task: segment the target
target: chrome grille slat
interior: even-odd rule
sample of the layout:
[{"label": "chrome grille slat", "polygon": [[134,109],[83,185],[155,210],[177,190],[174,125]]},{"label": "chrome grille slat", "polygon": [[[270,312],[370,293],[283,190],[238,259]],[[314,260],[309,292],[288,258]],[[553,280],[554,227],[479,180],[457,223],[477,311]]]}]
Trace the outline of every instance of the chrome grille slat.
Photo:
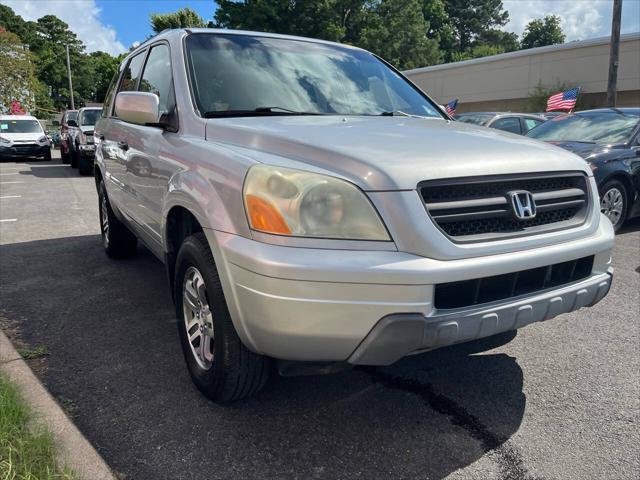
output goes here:
[{"label": "chrome grille slat", "polygon": [[[548,232],[552,230],[571,228],[584,223],[589,206],[589,190],[586,176],[580,172],[544,173],[517,176],[495,176],[467,178],[423,182],[417,186],[430,217],[441,230],[454,241],[459,242],[483,241]],[[507,191],[522,190],[530,191],[537,206],[537,214],[535,218],[522,221],[514,218],[507,197]]]}]

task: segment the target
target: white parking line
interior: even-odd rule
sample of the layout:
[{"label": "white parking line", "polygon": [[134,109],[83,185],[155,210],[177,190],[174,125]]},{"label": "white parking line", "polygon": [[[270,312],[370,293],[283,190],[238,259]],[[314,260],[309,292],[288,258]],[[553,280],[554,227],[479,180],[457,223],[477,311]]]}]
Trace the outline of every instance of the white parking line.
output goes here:
[{"label": "white parking line", "polygon": [[18,172],[13,172],[11,173],[0,173],[0,176],[13,175],[17,175],[20,173]]},{"label": "white parking line", "polygon": [[0,196],[0,199],[15,198],[21,198],[21,195],[7,195],[3,196]]},{"label": "white parking line", "polygon": [[25,182],[20,181],[12,181],[14,182],[8,181],[10,182],[0,182],[0,185],[9,184],[21,184]]},{"label": "white parking line", "polygon": [[0,219],[0,223],[7,222],[15,222],[18,220],[15,218],[11,219]]}]

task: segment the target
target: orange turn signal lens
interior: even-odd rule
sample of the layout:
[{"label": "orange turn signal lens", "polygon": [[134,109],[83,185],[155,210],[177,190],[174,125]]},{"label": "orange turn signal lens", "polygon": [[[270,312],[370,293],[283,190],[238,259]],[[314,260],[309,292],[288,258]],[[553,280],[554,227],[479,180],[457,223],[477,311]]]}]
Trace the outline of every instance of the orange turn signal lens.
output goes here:
[{"label": "orange turn signal lens", "polygon": [[252,228],[258,230],[269,233],[282,234],[290,235],[291,231],[284,218],[276,209],[273,205],[261,198],[254,195],[248,194],[246,197],[246,203],[248,214]]}]

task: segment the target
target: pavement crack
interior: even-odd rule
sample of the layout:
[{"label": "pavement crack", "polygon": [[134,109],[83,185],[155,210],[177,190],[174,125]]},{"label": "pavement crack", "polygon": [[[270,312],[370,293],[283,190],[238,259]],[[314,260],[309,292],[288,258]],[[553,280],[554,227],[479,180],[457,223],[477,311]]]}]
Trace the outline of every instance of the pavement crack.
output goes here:
[{"label": "pavement crack", "polygon": [[463,429],[473,438],[478,440],[490,458],[497,464],[500,469],[502,480],[540,480],[529,474],[519,450],[514,446],[508,443],[508,437],[498,435],[492,432],[475,416],[471,414],[463,407],[453,400],[435,391],[431,384],[426,384],[410,379],[389,375],[373,367],[362,367],[361,369],[367,372],[375,382],[383,385],[388,388],[405,391],[420,397],[435,411],[448,417],[451,423]]}]

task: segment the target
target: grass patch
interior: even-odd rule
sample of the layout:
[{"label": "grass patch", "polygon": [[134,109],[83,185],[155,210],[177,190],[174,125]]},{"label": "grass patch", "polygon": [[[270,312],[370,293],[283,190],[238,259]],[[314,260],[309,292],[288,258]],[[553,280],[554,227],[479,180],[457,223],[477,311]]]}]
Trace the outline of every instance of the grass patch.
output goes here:
[{"label": "grass patch", "polygon": [[20,348],[16,351],[21,355],[23,359],[28,360],[41,358],[49,354],[45,346],[38,346],[34,348]]},{"label": "grass patch", "polygon": [[19,395],[15,388],[4,376],[0,375],[0,479],[7,480],[71,480],[75,478],[71,471],[59,469],[56,462],[55,450],[51,434],[45,429],[32,423],[33,415]]}]

